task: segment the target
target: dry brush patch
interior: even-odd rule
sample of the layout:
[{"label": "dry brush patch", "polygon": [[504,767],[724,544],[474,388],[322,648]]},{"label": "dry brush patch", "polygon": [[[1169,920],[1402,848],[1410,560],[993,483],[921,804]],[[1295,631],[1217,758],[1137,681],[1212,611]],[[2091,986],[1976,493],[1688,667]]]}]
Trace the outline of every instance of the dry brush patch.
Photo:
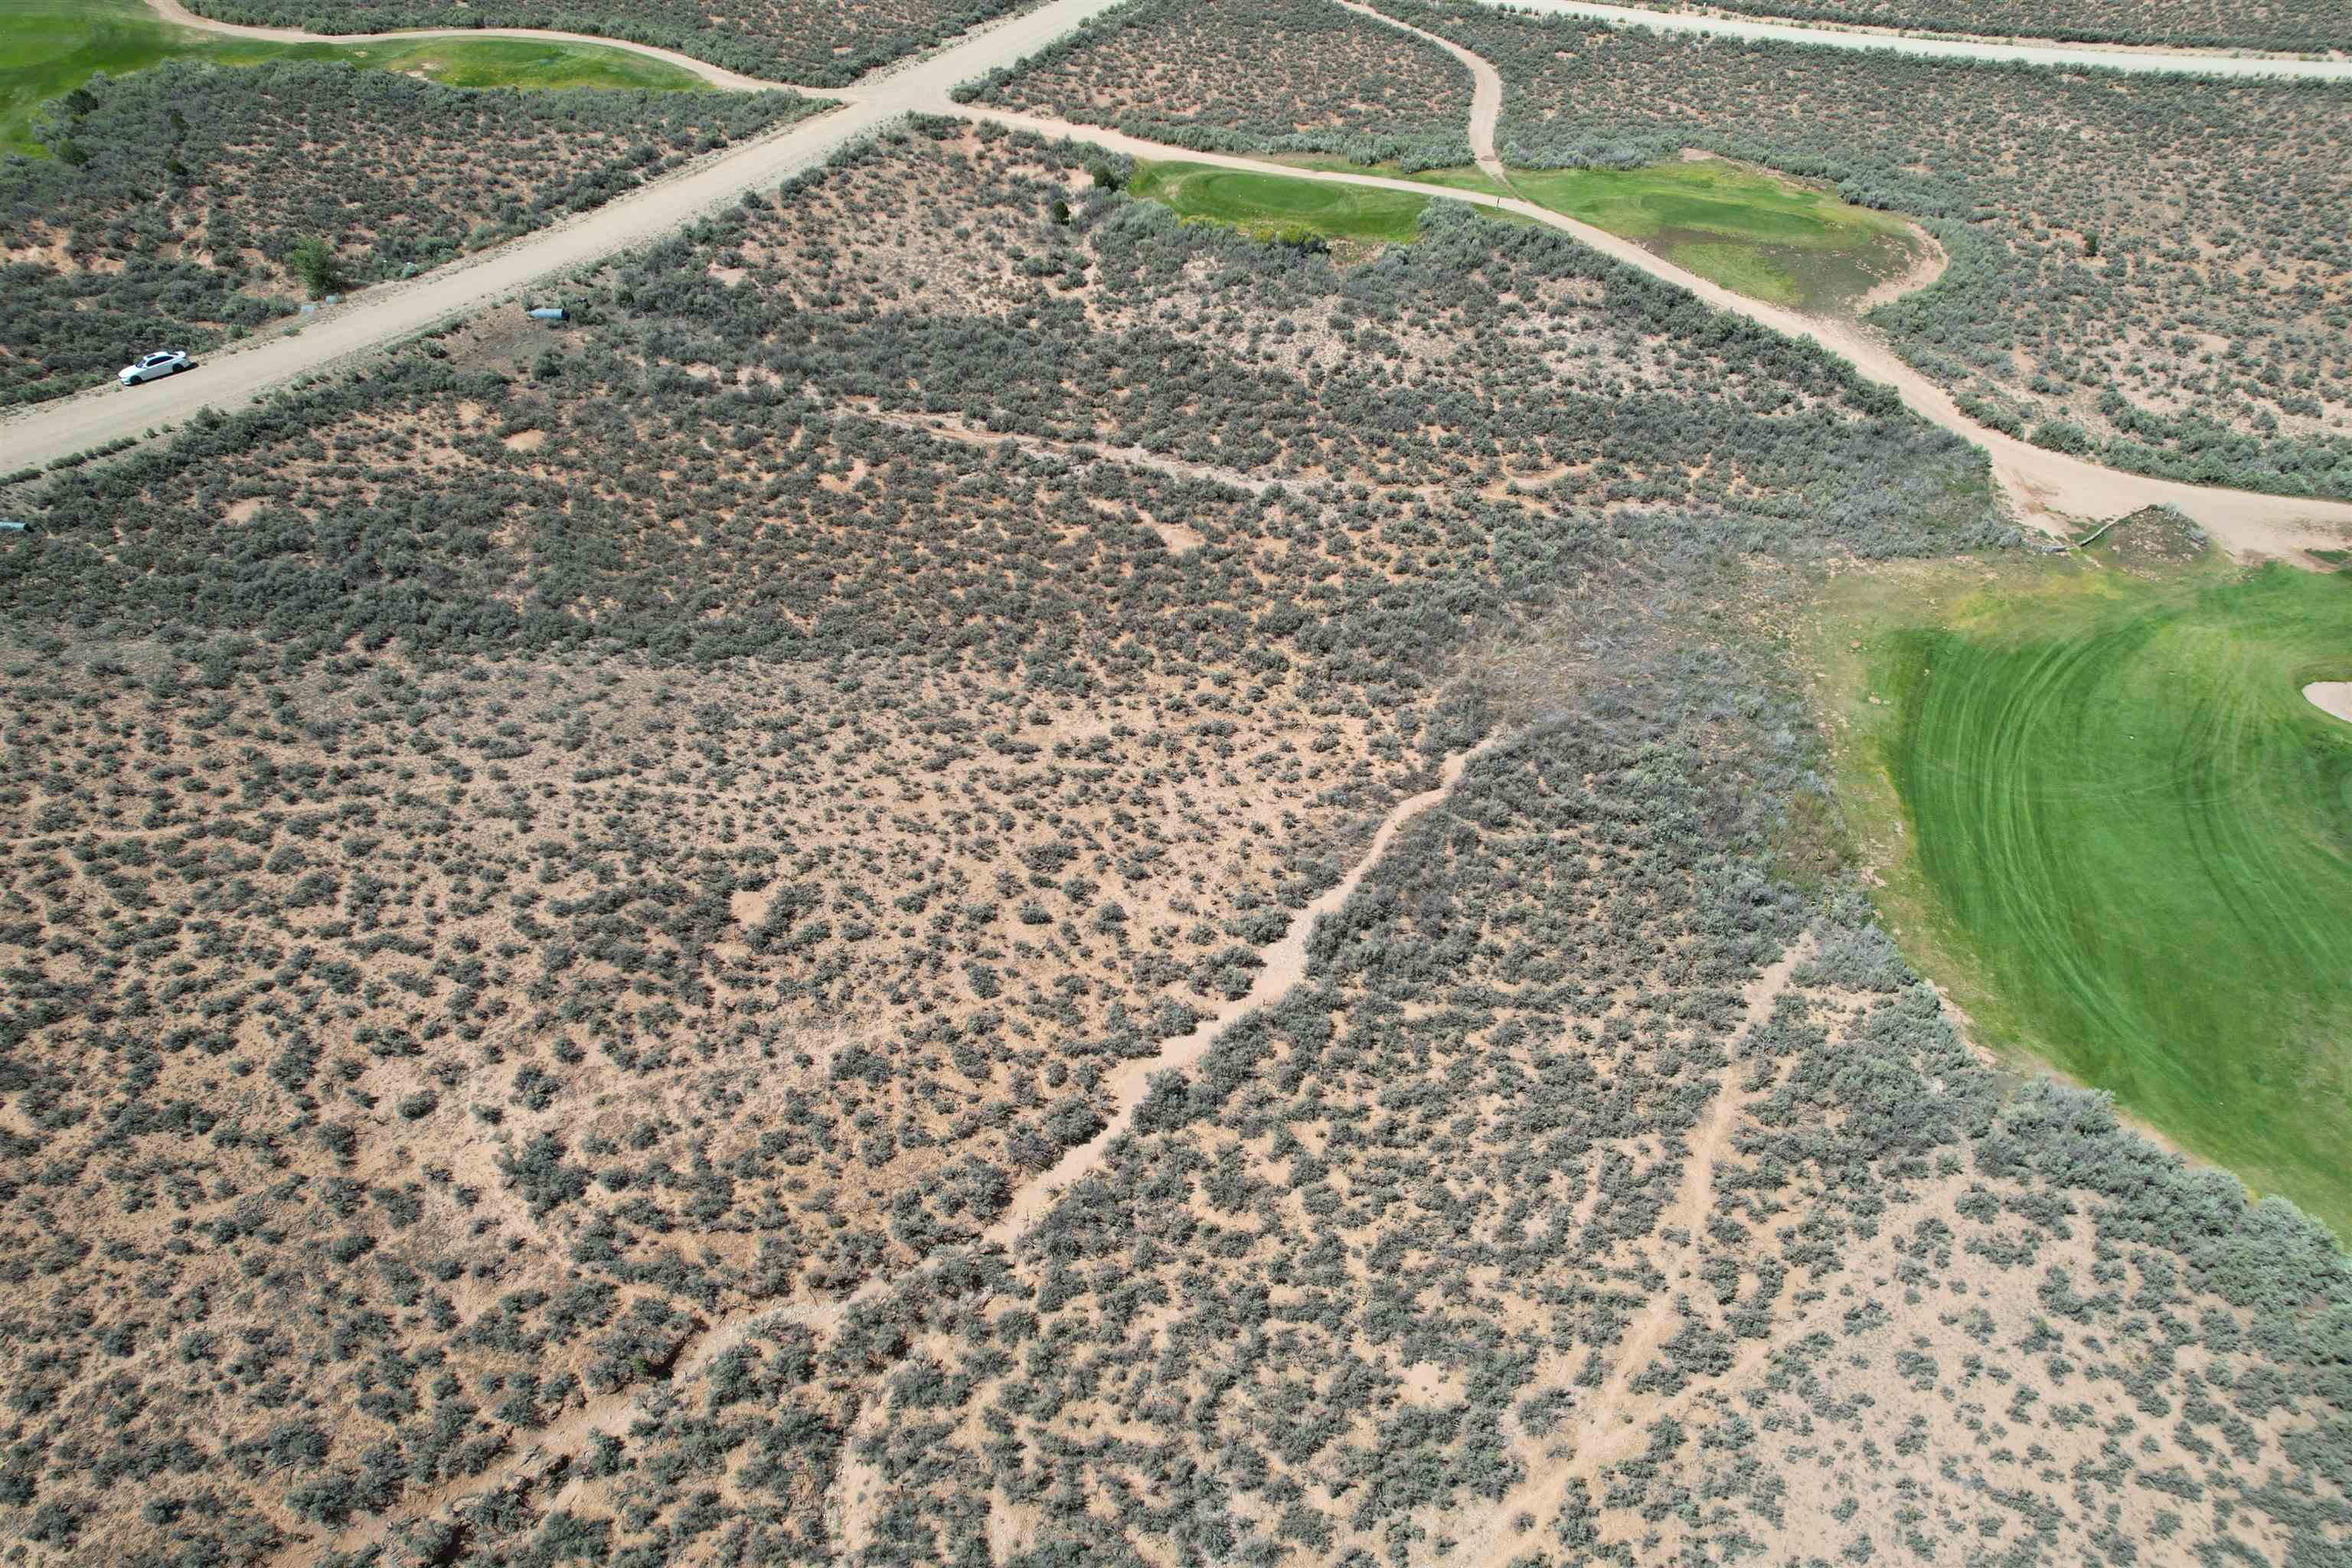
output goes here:
[{"label": "dry brush patch", "polygon": [[[892,1456],[847,1447],[877,1409],[927,1409],[897,1286],[957,1296],[1009,1267],[971,1247],[1022,1180],[1102,1126],[1105,1077],[1250,986],[1264,948],[1354,860],[1369,826],[1495,723],[1496,700],[1448,679],[1474,641],[1559,607],[1584,658],[1611,663],[1630,635],[1575,606],[1616,594],[1648,625],[1719,548],[1908,552],[1990,537],[1979,467],[1812,351],[1755,335],[1547,236],[1465,219],[1363,268],[1183,225],[1092,182],[1082,153],[928,125],[609,270],[568,332],[489,320],[247,416],[196,421],[170,448],[58,476],[36,498],[42,528],[0,554],[16,685],[5,787],[16,827],[0,866],[9,1320],[5,1529],[67,1561],[299,1560],[335,1542],[408,1552],[822,1559],[836,1552],[841,1456],[901,1486]],[[1566,926],[1512,947],[1518,966],[1573,934],[1612,989],[1655,971],[1687,990],[1675,1020],[1737,1008],[1751,941],[1724,958],[1674,889],[1729,875],[1761,932],[1794,929],[1781,895],[1696,849],[1752,820],[1688,805],[1666,752],[1657,787],[1558,839]],[[1429,908],[1410,869],[1464,830],[1454,808],[1318,938],[1318,965],[1373,920]],[[1198,1080],[1209,1095],[1328,1009],[1328,981],[1219,1038]],[[1609,1035],[1658,1134],[1634,1167],[1659,1176],[1692,1080]],[[1430,924],[1370,968],[1402,981],[1489,963]],[[1420,1000],[1400,997],[1378,1072],[1433,1049]],[[1607,908],[1567,869],[1577,855],[1643,890]],[[1220,1269],[1259,1246],[1223,1214],[1201,1237]],[[1121,457],[1281,477],[1253,492]],[[770,1305],[777,1318],[699,1356],[706,1328]],[[934,419],[1028,439],[1013,451],[910,428]],[[1386,1112],[1445,1141],[1439,1099]],[[1145,1134],[1167,1136],[1181,1085],[1146,1101]]]},{"label": "dry brush patch", "polygon": [[1015,68],[995,74],[976,96],[1000,107],[1118,129],[1138,136],[1203,149],[1329,152],[1366,164],[1397,161],[1417,169],[1468,163],[1469,74],[1439,49],[1324,0],[1211,0],[1204,5],[1139,0],[1097,18]]},{"label": "dry brush patch", "polygon": [[[1408,835],[1318,942],[1307,984],[1188,1081],[1164,1083],[1104,1178],[1076,1190],[1003,1265],[926,1280],[856,1329],[897,1362],[856,1426],[841,1502],[868,1563],[1034,1553],[1146,1561],[1615,1562],[1943,1557],[2021,1563],[2136,1552],[2321,1562],[2345,1549],[2344,1382],[2336,1355],[2352,1278],[2318,1226],[2154,1150],[2089,1095],[2003,1086],[1969,1052],[1857,899],[1804,908],[1757,876],[1762,842],[1737,814],[1789,780],[1769,704],[1727,725],[1720,707],[1748,673],[1696,658],[1633,680],[1474,768],[1468,787]],[[1755,985],[1760,964],[1810,921],[1819,945],[1783,963],[1788,990]],[[1707,775],[1760,751],[1763,780]]]}]

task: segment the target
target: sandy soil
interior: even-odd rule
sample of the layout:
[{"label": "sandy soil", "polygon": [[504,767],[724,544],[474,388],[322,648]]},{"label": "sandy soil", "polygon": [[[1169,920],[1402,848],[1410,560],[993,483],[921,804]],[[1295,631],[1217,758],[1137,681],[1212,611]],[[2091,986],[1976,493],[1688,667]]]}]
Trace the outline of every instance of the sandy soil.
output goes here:
[{"label": "sandy soil", "polygon": [[1856,315],[1866,314],[1870,310],[1933,285],[1948,268],[1949,257],[1939,241],[1917,223],[1906,225],[1916,247],[1911,265],[1901,273],[1885,280],[1851,303],[1850,311]]},{"label": "sandy soil", "polygon": [[1068,1150],[1054,1166],[1024,1186],[981,1241],[1011,1249],[1046,1212],[1059,1194],[1103,1166],[1105,1150],[1127,1132],[1151,1079],[1166,1071],[1188,1071],[1226,1029],[1240,1018],[1279,999],[1305,978],[1307,942],[1318,919],[1342,907],[1403,825],[1450,794],[1477,751],[1449,757],[1437,786],[1399,803],[1383,820],[1371,841],[1346,878],[1294,916],[1285,935],[1260,955],[1265,962],[1248,993],[1240,999],[1221,1004],[1188,1035],[1166,1041],[1153,1057],[1125,1062],[1108,1075],[1105,1085],[1118,1109],[1091,1141]]},{"label": "sandy soil", "polygon": [[[1593,1481],[1605,1465],[1623,1459],[1646,1440],[1647,1426],[1628,1426],[1623,1413],[1637,1402],[1627,1388],[1680,1324],[1674,1291],[1656,1292],[1614,1349],[1605,1384],[1584,1395],[1563,1430],[1538,1442],[1523,1444],[1517,1456],[1527,1469],[1526,1478],[1483,1514],[1482,1528],[1464,1535],[1461,1562],[1500,1568],[1519,1558],[1525,1543],[1506,1533],[1509,1521],[1527,1511],[1554,1511],[1565,1484],[1572,1479]],[[1741,1066],[1734,1060],[1720,1069],[1716,1092],[1704,1117],[1689,1136],[1690,1149],[1675,1201],[1661,1218],[1662,1228],[1680,1228],[1691,1237],[1684,1249],[1686,1271],[1695,1271],[1702,1261],[1701,1229],[1714,1207],[1714,1173],[1717,1163],[1733,1153],[1732,1135],[1753,1096],[1737,1089]],[[1798,966],[1814,951],[1811,933],[1801,937],[1747,986],[1739,1034],[1749,1035],[1768,1020]]]},{"label": "sandy soil", "polygon": [[[1117,1108],[1094,1140],[1069,1150],[1055,1166],[1024,1184],[977,1245],[1010,1250],[1047,1214],[1062,1191],[1101,1167],[1108,1146],[1126,1133],[1153,1077],[1192,1068],[1226,1028],[1249,1013],[1276,1002],[1305,978],[1307,942],[1318,920],[1343,905],[1405,824],[1451,794],[1481,747],[1448,758],[1433,788],[1401,801],[1390,811],[1345,878],[1294,916],[1284,936],[1261,952],[1265,963],[1245,996],[1221,1004],[1189,1034],[1168,1040],[1153,1057],[1124,1063],[1105,1079]],[[644,1388],[633,1387],[590,1399],[528,1436],[528,1444],[478,1475],[456,1479],[419,1492],[406,1507],[365,1520],[327,1540],[292,1542],[272,1560],[278,1568],[315,1561],[324,1545],[346,1555],[383,1545],[402,1524],[436,1516],[458,1502],[526,1479],[554,1474],[588,1445],[593,1434],[625,1431]],[[856,1290],[838,1299],[761,1303],[752,1310],[726,1314],[700,1325],[677,1356],[668,1387],[680,1386],[765,1326],[790,1321],[824,1335],[837,1326],[853,1305],[880,1297],[899,1281],[891,1276],[877,1276]],[[845,1468],[838,1492],[855,1493],[853,1468]]]},{"label": "sandy soil", "polygon": [[857,416],[963,444],[991,447],[1012,447],[1043,458],[1073,461],[1109,460],[1188,480],[1202,480],[1260,495],[1282,480],[1230,468],[1192,462],[1155,454],[1138,446],[1110,447],[1099,443],[1058,441],[1023,434],[979,429],[954,418],[905,414],[865,405],[847,409]]},{"label": "sandy soil", "polygon": [[2352,681],[2312,682],[2303,687],[2303,695],[2319,709],[2336,718],[2352,723]]}]

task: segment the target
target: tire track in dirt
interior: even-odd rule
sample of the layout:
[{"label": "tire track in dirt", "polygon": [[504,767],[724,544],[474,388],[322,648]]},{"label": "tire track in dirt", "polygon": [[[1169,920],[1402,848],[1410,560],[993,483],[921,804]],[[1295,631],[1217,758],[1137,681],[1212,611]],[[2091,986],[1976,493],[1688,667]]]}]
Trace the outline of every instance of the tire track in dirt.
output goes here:
[{"label": "tire track in dirt", "polygon": [[1901,32],[1853,25],[1821,26],[1760,16],[1722,15],[1696,9],[1653,9],[1569,0],[1473,0],[1494,8],[1578,18],[1613,27],[1639,27],[1742,41],[1777,42],[1837,49],[1895,52],[1937,59],[2015,63],[2057,69],[2097,68],[2135,73],[2183,73],[2233,78],[2263,77],[2352,80],[2352,60],[2252,52],[2214,51],[2158,47],[2084,45],[2046,39],[1960,37]]}]

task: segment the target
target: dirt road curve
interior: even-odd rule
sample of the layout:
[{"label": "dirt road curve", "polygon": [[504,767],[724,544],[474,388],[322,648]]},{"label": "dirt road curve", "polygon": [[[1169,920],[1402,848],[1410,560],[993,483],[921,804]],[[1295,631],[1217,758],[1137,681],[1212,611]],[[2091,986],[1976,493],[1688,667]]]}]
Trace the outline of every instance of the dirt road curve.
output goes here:
[{"label": "dirt road curve", "polygon": [[746,76],[676,51],[648,45],[587,35],[530,27],[431,28],[327,35],[295,28],[233,24],[191,13],[179,0],[149,0],[150,6],[165,20],[186,28],[232,37],[279,42],[334,44],[343,46],[441,37],[461,41],[478,38],[520,38],[607,47],[659,60],[694,73],[716,88],[740,91],[759,90],[788,85],[807,96],[838,98],[849,96],[840,90],[768,81]]},{"label": "dirt road curve", "polygon": [[[1633,243],[1518,198],[1439,188],[1403,180],[1273,165],[1244,156],[1199,152],[1071,122],[971,106],[954,106],[951,111],[1045,134],[1083,140],[1137,157],[1177,160],[1462,200],[1530,218],[1567,233],[1579,242],[1695,294],[1720,310],[1740,314],[1794,338],[1811,338],[1851,362],[1864,377],[1892,386],[1914,412],[1987,448],[1996,478],[2013,500],[2023,522],[2055,530],[2063,519],[2108,518],[2156,504],[2175,505],[2235,553],[2283,554],[2315,546],[2340,545],[2352,531],[2352,502],[2305,500],[2203,487],[2119,471],[2032,446],[1978,424],[1961,413],[1950,396],[1860,326],[1804,314],[1737,294]],[[1489,126],[1484,142],[1472,142],[1482,164],[1494,156]]]},{"label": "dirt road curve", "polygon": [[213,353],[195,372],[127,390],[110,384],[0,420],[0,472],[37,465],[190,416],[202,407],[236,410],[289,382],[467,313],[531,292],[556,293],[550,281],[618,253],[658,239],[752,190],[772,192],[782,180],[821,164],[841,148],[909,110],[940,111],[953,86],[1032,54],[1116,0],[1048,0],[1047,4],[974,32],[950,47],[863,80],[830,112],[739,145],[588,214],[404,283],[376,287],[304,322],[298,337],[266,334],[232,351]]},{"label": "dirt road curve", "polygon": [[1799,43],[1843,49],[1880,49],[1938,58],[2000,61],[2061,67],[2091,67],[2137,73],[2185,72],[2219,76],[2261,76],[2352,80],[2352,59],[2308,59],[2280,56],[2064,44],[2042,41],[1967,39],[1855,28],[1834,28],[1676,11],[1658,11],[1570,0],[1475,0],[1498,8],[1586,18],[1613,26],[1641,26],[1669,32],[1704,33],[1721,37]]},{"label": "dirt road curve", "polygon": [[1516,189],[1496,149],[1496,135],[1502,104],[1503,86],[1498,71],[1481,56],[1448,39],[1399,21],[1358,0],[1338,0],[1346,8],[1424,41],[1452,56],[1470,72],[1475,83],[1467,132],[1475,160],[1481,171],[1507,188]]}]

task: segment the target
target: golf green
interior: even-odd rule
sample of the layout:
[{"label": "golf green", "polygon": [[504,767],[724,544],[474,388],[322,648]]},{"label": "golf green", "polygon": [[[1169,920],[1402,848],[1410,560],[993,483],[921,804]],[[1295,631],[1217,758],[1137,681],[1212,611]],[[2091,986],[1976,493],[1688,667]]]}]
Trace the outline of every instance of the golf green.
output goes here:
[{"label": "golf green", "polygon": [[1908,849],[1889,870],[1895,904],[1919,917],[1904,934],[1925,969],[1950,985],[1992,1046],[2032,1054],[2102,1089],[2194,1153],[2231,1166],[2259,1191],[2283,1194],[2352,1237],[2352,727],[2304,699],[2306,682],[2352,679],[2352,578],[2272,565],[2249,574],[2204,566],[2148,576],[2077,567],[2027,584],[1969,592],[1927,624],[1896,624],[1866,650],[1873,702],[1851,709],[1896,797]]},{"label": "golf green", "polygon": [[1263,237],[1309,235],[1362,245],[1412,240],[1429,196],[1181,162],[1139,163],[1129,188],[1137,195],[1163,202],[1186,217],[1225,223]]},{"label": "golf green", "polygon": [[1919,242],[1901,218],[1850,205],[1828,191],[1720,160],[1707,159],[1625,170],[1592,168],[1512,173],[1513,184],[1529,200],[1643,245],[1701,276],[1753,297],[1816,310],[1838,310],[1913,265]]},{"label": "golf green", "polygon": [[45,104],[99,75],[123,76],[173,58],[197,58],[228,66],[284,59],[335,60],[368,68],[415,71],[449,86],[700,89],[703,80],[690,71],[617,48],[519,39],[473,38],[459,35],[373,44],[284,43],[237,38],[167,24],[139,0],[0,0],[0,153],[42,152],[31,131]]}]

